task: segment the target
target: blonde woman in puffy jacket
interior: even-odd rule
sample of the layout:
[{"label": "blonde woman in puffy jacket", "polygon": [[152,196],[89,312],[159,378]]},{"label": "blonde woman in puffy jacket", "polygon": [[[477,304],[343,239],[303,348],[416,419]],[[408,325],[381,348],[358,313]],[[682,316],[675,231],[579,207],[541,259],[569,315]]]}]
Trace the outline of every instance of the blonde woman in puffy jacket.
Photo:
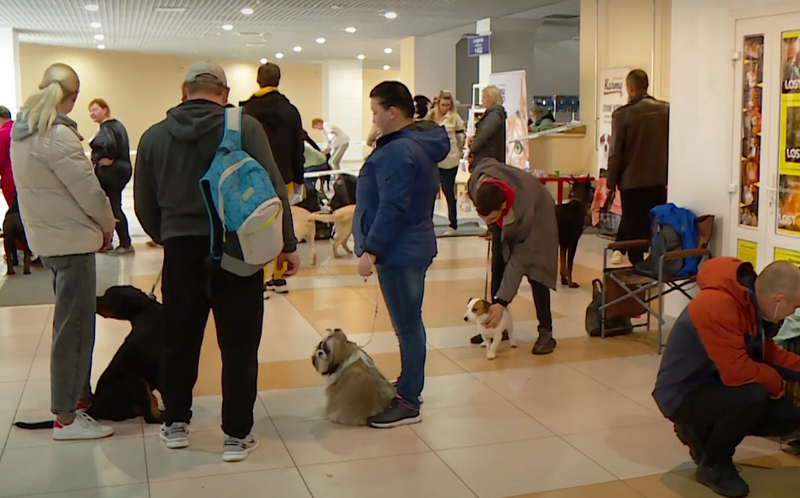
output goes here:
[{"label": "blonde woman in puffy jacket", "polygon": [[465,138],[464,122],[456,111],[452,94],[447,91],[442,91],[433,103],[433,110],[428,114],[429,119],[444,127],[450,140],[450,151],[446,159],[439,164],[440,184],[446,199],[450,224],[450,228],[445,232],[444,236],[452,236],[457,235],[458,222],[457,217],[457,203],[455,193],[455,182],[458,171],[459,162],[462,156]]},{"label": "blonde woman in puffy jacket", "polygon": [[85,412],[92,400],[90,381],[95,331],[96,275],[95,254],[110,241],[116,223],[109,202],[94,173],[92,164],[85,155],[76,123],[66,115],[72,111],[79,92],[80,82],[75,70],[64,64],[54,64],[45,71],[39,90],[24,103],[11,133],[11,158],[21,217],[25,222],[26,234],[31,250],[40,256],[44,265],[52,272],[55,292],[55,308],[51,357],[51,410],[55,417],[53,436],[54,440],[79,440],[103,438],[113,434],[112,428],[101,425]]}]

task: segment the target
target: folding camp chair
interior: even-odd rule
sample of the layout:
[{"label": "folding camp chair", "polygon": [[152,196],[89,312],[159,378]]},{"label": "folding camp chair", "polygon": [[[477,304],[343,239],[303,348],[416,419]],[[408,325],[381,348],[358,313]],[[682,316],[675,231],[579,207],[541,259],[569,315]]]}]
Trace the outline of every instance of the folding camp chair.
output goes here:
[{"label": "folding camp chair", "polygon": [[[636,273],[633,267],[608,268],[609,252],[627,250],[645,250],[651,247],[652,239],[616,242],[610,244],[604,249],[603,288],[600,310],[601,322],[601,337],[618,329],[606,330],[606,320],[622,317],[636,317],[647,313],[647,321],[633,327],[649,327],[651,316],[658,320],[658,354],[661,354],[664,345],[662,333],[665,322],[663,317],[664,297],[677,290],[691,301],[692,297],[686,290],[696,284],[696,275],[673,277],[664,274],[665,262],[694,257],[701,258],[711,257],[709,246],[713,233],[714,215],[707,215],[696,218],[695,225],[697,240],[695,249],[670,251],[662,255],[659,260],[657,278]],[[658,304],[657,309],[650,304],[657,300]]]}]

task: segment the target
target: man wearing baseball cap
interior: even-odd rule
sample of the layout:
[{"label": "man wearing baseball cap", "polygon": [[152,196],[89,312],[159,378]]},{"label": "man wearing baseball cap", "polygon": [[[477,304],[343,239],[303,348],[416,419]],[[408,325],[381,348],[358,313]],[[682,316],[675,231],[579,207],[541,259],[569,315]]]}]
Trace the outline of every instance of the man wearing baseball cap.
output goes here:
[{"label": "man wearing baseball cap", "polygon": [[[164,351],[161,364],[160,389],[165,406],[159,438],[170,448],[187,448],[192,401],[192,390],[197,379],[200,352],[209,311],[213,310],[218,342],[222,353],[222,428],[225,435],[222,459],[226,461],[241,461],[258,446],[258,437],[252,433],[253,409],[257,394],[258,352],[263,323],[262,270],[244,278],[221,269],[211,261],[209,219],[199,184],[214,158],[224,132],[224,115],[228,102],[229,89],[223,68],[211,62],[198,62],[188,68],[182,87],[182,103],[168,111],[166,119],[154,125],[143,135],[138,148],[134,182],[135,211],[146,233],[164,248],[162,292],[164,307]],[[278,263],[288,262],[287,277],[297,272],[299,264],[290,210],[283,180],[274,159],[263,127],[252,116],[242,115],[242,149],[266,169],[284,206],[284,247]]]}]

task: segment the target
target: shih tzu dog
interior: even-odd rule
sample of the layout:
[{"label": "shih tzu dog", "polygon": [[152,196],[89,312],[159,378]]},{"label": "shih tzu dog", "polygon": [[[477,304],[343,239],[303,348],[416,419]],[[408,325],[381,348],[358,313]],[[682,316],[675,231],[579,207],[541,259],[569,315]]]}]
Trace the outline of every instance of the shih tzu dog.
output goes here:
[{"label": "shih tzu dog", "polygon": [[351,426],[366,425],[367,419],[382,412],[396,394],[393,386],[376,367],[370,357],[356,343],[349,341],[341,329],[329,330],[327,337],[319,343],[312,357],[312,362],[315,368],[326,379],[326,415],[329,420],[338,424]]}]

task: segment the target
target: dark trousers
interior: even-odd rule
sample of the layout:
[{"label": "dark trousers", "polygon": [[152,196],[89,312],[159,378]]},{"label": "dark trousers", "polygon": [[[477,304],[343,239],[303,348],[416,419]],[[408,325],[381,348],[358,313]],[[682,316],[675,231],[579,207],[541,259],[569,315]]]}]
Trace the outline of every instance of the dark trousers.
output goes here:
[{"label": "dark trousers", "polygon": [[458,171],[458,167],[454,168],[448,169],[439,169],[440,184],[447,202],[449,219],[451,228],[457,229],[458,225],[457,216],[457,204],[455,192],[455,182]]},{"label": "dark trousers", "polygon": [[101,186],[109,199],[113,213],[117,221],[116,231],[119,238],[121,247],[131,247],[131,241],[127,218],[122,209],[122,194],[132,175],[132,165],[118,161],[109,166],[96,168],[96,173]]},{"label": "dark trousers", "polygon": [[[552,322],[550,290],[547,286],[535,281],[528,279],[532,289],[533,298],[539,322],[539,332],[543,331],[552,332]],[[492,298],[496,295],[500,287],[505,269],[505,262],[503,258],[503,254],[501,237],[502,229],[495,224],[489,226],[492,236],[491,273],[491,286]]]},{"label": "dark trousers", "polygon": [[231,437],[245,438],[253,427],[253,410],[257,395],[258,353],[263,323],[262,270],[249,277],[239,277],[223,270],[211,267],[207,260],[209,253],[209,237],[182,237],[165,240],[162,287],[165,321],[165,343],[161,369],[162,395],[165,406],[164,422],[169,425],[175,422],[189,423],[191,418],[192,391],[197,379],[200,353],[209,312],[213,310],[217,339],[222,355],[222,430]]},{"label": "dark trousers", "polygon": [[689,393],[684,401],[673,416],[672,421],[684,425],[699,441],[703,441],[704,462],[711,464],[718,463],[730,463],[736,448],[746,436],[777,437],[789,435],[800,428],[800,410],[786,396],[776,400],[771,400],[766,390],[761,384],[750,384],[738,387],[726,387],[719,383],[713,383]]},{"label": "dark trousers", "polygon": [[[652,235],[652,229],[650,221],[650,213],[651,209],[667,202],[666,188],[662,186],[621,190],[622,215],[616,239],[617,242],[632,240],[650,239]],[[645,250],[630,250],[627,258],[633,264],[643,261]]]}]

